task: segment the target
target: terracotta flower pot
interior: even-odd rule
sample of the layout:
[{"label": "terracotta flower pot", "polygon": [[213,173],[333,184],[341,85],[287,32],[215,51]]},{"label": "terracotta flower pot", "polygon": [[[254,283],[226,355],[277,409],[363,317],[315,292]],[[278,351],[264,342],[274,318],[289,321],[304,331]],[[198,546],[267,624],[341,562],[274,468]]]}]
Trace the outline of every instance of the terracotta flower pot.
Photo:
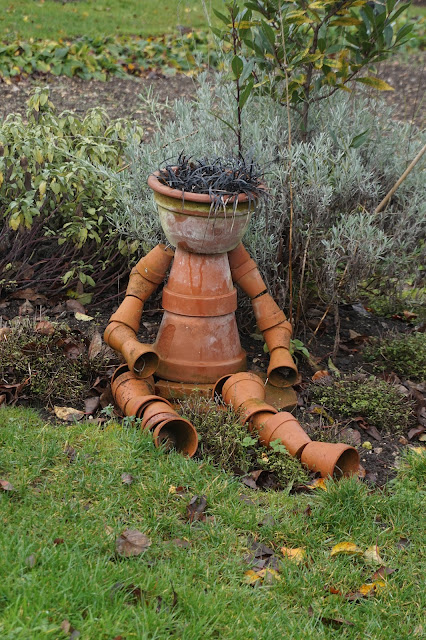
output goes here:
[{"label": "terracotta flower pot", "polygon": [[132,378],[121,379],[128,375],[133,375],[129,373],[117,379],[117,383],[112,390],[114,399],[125,415],[136,415],[137,411],[145,396],[149,395],[152,391],[152,387],[143,380]]},{"label": "terracotta flower pot", "polygon": [[140,418],[142,417],[144,413],[146,408],[152,403],[157,402],[161,402],[172,408],[172,406],[170,402],[166,399],[158,395],[149,395],[144,398],[144,402],[142,403],[141,404],[136,415]]},{"label": "terracotta flower pot", "polygon": [[285,315],[269,293],[265,293],[252,301],[252,304],[258,327],[262,332],[285,321],[286,319]]},{"label": "terracotta flower pot", "polygon": [[222,394],[223,399],[226,404],[232,404],[235,410],[238,410],[241,405],[246,401],[252,399],[264,400],[265,396],[265,390],[263,381],[256,375],[250,372],[241,372],[233,375],[226,380],[223,385]]},{"label": "terracotta flower pot", "polygon": [[271,328],[264,331],[263,336],[270,352],[277,348],[282,347],[290,350],[290,344],[292,333],[292,329],[291,324],[287,321],[285,321]]},{"label": "terracotta flower pot", "polygon": [[126,296],[133,296],[138,298],[144,302],[154,293],[159,284],[151,282],[141,275],[135,267],[130,272],[128,285],[126,291]]},{"label": "terracotta flower pot", "polygon": [[222,396],[223,388],[223,387],[226,382],[233,374],[226,374],[218,379],[214,385],[213,387],[212,394],[212,398],[214,401],[217,397],[218,398],[223,401],[223,394]]},{"label": "terracotta flower pot", "polygon": [[160,400],[162,401],[154,401],[149,403],[145,408],[142,415],[142,419],[141,428],[144,429],[145,427],[150,428],[152,424],[147,425],[152,418],[158,416],[165,416],[161,420],[157,420],[156,424],[166,419],[171,415],[178,416],[177,412],[171,407],[170,403],[165,403],[167,402]]},{"label": "terracotta flower pot", "polygon": [[258,432],[260,442],[266,446],[269,446],[271,442],[278,439],[287,449],[292,456],[299,458],[305,446],[312,441],[292,414],[288,412],[281,412],[270,416],[262,422],[256,414],[251,421]]},{"label": "terracotta flower pot", "polygon": [[195,454],[198,446],[198,436],[196,430],[190,422],[182,418],[175,418],[171,417],[163,422],[156,426],[153,432],[153,439],[156,447],[164,446],[168,449],[175,449],[179,452],[191,457]]},{"label": "terracotta flower pot", "polygon": [[270,356],[270,360],[267,372],[267,377],[270,383],[274,386],[283,388],[293,385],[297,379],[298,371],[296,366],[288,349],[280,347],[273,350]]},{"label": "terracotta flower pot", "polygon": [[357,473],[359,469],[359,455],[356,449],[346,444],[337,444],[321,442],[311,442],[304,447],[301,457],[301,462],[312,471],[319,472],[323,478],[329,476],[339,478],[343,476],[348,476]]},{"label": "terracotta flower pot", "polygon": [[126,295],[126,296],[115,313],[114,312],[110,318],[109,323],[117,322],[125,325],[131,328],[136,335],[139,329],[144,304],[142,300],[137,297]]},{"label": "terracotta flower pot", "polygon": [[112,322],[107,327],[104,334],[104,340],[109,346],[122,354],[126,361],[131,371],[137,376],[144,378],[151,376],[157,368],[159,360],[157,355],[152,346],[143,344],[138,341],[133,330],[123,324],[116,322]]},{"label": "terracotta flower pot", "polygon": [[243,423],[249,422],[254,415],[264,412],[273,413],[273,414],[278,413],[276,409],[262,400],[256,399],[249,399],[242,403],[239,409],[241,417]]},{"label": "terracotta flower pot", "polygon": [[241,242],[235,249],[228,253],[228,257],[231,270],[232,279],[251,299],[266,291],[267,288],[258,270],[256,262],[252,259]]},{"label": "terracotta flower pot", "polygon": [[172,249],[163,244],[160,244],[155,247],[137,263],[135,268],[139,274],[149,281],[158,285],[162,282],[173,258],[174,254]]},{"label": "terracotta flower pot", "polygon": [[248,226],[252,212],[245,194],[239,194],[237,209],[233,211],[233,197],[229,201],[229,206],[220,209],[214,216],[211,212],[211,206],[212,202],[209,194],[197,194],[173,189],[161,183],[157,178],[157,171],[148,178],[148,185],[154,190],[154,196],[163,230],[168,240],[173,246],[183,248],[194,253],[208,254],[225,253],[235,248],[240,241]]}]

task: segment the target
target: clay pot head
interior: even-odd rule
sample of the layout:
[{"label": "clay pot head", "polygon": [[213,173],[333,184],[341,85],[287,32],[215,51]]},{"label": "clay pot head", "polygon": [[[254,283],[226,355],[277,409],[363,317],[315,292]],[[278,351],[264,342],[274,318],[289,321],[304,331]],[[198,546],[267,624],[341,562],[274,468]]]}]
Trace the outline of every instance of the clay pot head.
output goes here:
[{"label": "clay pot head", "polygon": [[260,421],[260,415],[254,415],[251,422],[258,432],[260,442],[268,447],[273,440],[279,440],[287,449],[291,455],[299,458],[304,448],[311,440],[298,422],[291,413],[283,411],[274,415],[268,416],[266,420]]},{"label": "clay pot head", "polygon": [[337,444],[321,442],[310,442],[304,448],[301,455],[301,460],[302,464],[311,470],[320,473],[322,477],[332,477],[339,478],[343,476],[349,476],[358,472],[359,468],[359,455],[356,449],[350,446],[341,443]]},{"label": "clay pot head", "polygon": [[156,426],[153,432],[154,443],[156,447],[164,446],[168,450],[174,449],[179,452],[191,457],[195,454],[198,446],[198,436],[196,430],[190,422],[180,417],[170,417]]},{"label": "clay pot head", "polygon": [[291,386],[297,381],[298,371],[289,351],[285,348],[278,348],[273,350],[270,356],[270,360],[267,372],[267,376],[270,383],[274,386],[283,388]]}]

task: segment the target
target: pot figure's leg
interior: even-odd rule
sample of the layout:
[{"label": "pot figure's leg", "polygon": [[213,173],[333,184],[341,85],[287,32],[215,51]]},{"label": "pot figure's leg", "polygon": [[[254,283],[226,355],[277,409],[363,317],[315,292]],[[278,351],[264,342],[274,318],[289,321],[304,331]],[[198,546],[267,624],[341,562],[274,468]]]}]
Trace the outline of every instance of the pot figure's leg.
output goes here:
[{"label": "pot figure's leg", "polygon": [[141,419],[141,428],[152,432],[155,446],[162,445],[176,450],[191,457],[195,454],[198,444],[198,436],[196,430],[190,422],[180,417],[168,401],[154,394],[155,388],[154,381],[152,376],[142,379],[136,377],[130,370],[128,366],[124,364],[117,368],[111,379],[111,389],[115,402],[126,416],[135,416]]},{"label": "pot figure's leg", "polygon": [[258,327],[262,333],[270,353],[270,362],[267,372],[268,380],[274,387],[288,387],[295,383],[297,376],[297,368],[289,351],[292,328],[283,312],[278,306],[269,293],[255,262],[241,243],[235,249],[228,253],[229,261],[233,280],[251,299]]},{"label": "pot figure's leg", "polygon": [[172,250],[161,243],[139,261],[131,272],[125,298],[117,310],[111,317],[104,334],[104,340],[111,347],[122,354],[133,374],[141,378],[147,378],[153,374],[158,365],[159,359],[152,346],[140,343],[137,338],[137,334],[140,324],[144,303],[163,280],[172,260],[174,254]]},{"label": "pot figure's leg", "polygon": [[213,390],[213,398],[219,398],[239,412],[243,423],[247,424],[250,431],[257,433],[260,443],[269,447],[273,441],[279,440],[287,449],[291,456],[296,457],[307,467],[311,470],[319,473],[324,477],[332,476],[336,477],[347,476],[357,472],[359,468],[359,455],[355,448],[344,444],[313,442],[293,415],[287,411],[280,412],[264,401],[265,395],[264,385],[261,378],[250,372],[245,372],[219,378]]}]

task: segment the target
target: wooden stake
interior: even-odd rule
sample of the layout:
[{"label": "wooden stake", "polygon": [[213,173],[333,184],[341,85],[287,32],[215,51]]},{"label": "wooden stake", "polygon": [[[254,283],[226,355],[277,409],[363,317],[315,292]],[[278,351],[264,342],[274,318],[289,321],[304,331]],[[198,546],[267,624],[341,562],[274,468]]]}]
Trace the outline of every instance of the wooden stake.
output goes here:
[{"label": "wooden stake", "polygon": [[379,213],[386,205],[390,199],[397,189],[407,177],[414,167],[422,157],[426,150],[426,145],[424,145],[417,155],[401,176],[397,181],[392,188],[379,204],[373,213]]}]

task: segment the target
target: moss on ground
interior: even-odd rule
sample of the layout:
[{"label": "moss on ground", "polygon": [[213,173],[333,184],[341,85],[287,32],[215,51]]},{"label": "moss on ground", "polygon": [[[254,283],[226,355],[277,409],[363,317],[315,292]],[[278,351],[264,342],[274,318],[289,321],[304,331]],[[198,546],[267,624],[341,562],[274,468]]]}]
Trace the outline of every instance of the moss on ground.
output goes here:
[{"label": "moss on ground", "polygon": [[394,386],[373,376],[359,374],[358,376],[339,378],[328,383],[318,383],[311,386],[312,400],[322,406],[335,417],[344,418],[362,416],[368,424],[374,426],[380,431],[391,434],[403,432],[414,422],[413,403],[400,394]]},{"label": "moss on ground", "polygon": [[376,340],[370,345],[366,347],[363,354],[366,361],[372,363],[375,370],[380,371],[394,372],[403,378],[422,381],[426,379],[426,334],[417,332],[407,335],[392,336],[382,340]]}]

